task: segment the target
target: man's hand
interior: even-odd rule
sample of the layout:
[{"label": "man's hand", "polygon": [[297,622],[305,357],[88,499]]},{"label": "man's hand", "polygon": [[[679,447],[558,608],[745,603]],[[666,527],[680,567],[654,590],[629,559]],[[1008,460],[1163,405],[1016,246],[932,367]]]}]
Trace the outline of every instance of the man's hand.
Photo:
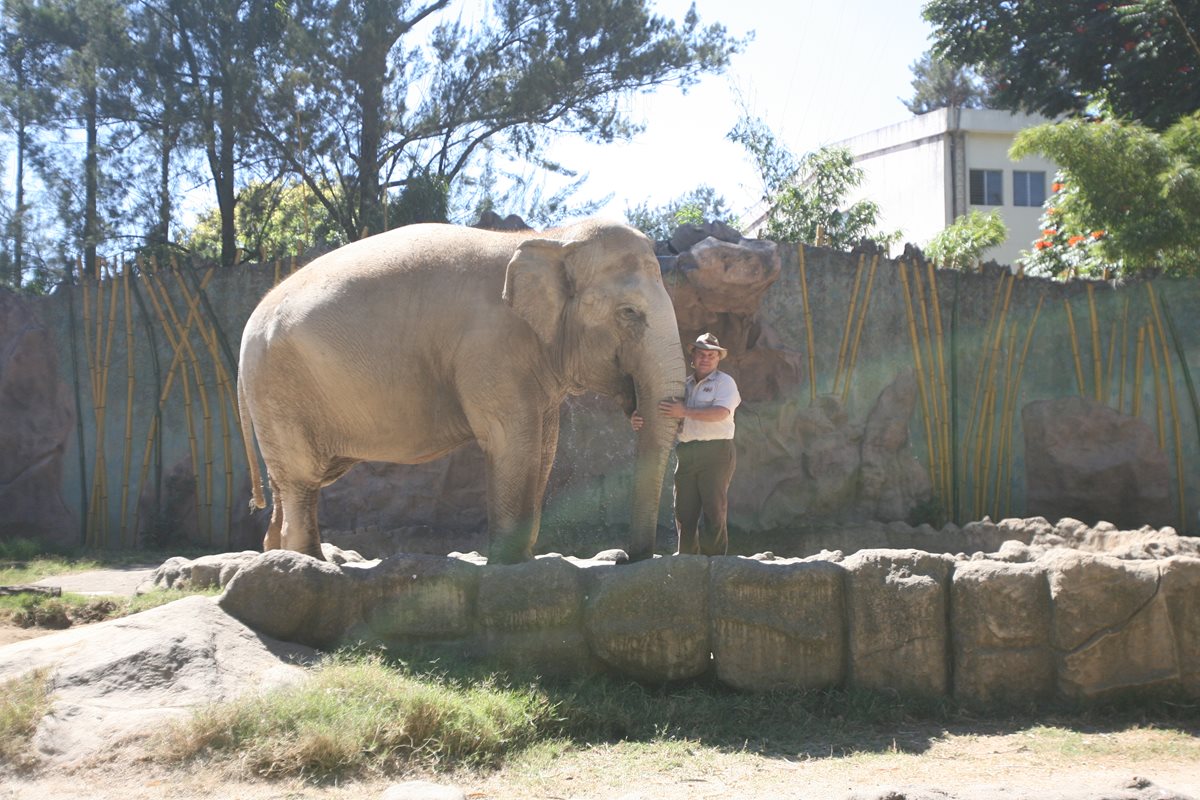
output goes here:
[{"label": "man's hand", "polygon": [[683,401],[676,399],[669,399],[658,402],[658,410],[661,416],[673,419],[684,419],[687,414],[687,409]]}]

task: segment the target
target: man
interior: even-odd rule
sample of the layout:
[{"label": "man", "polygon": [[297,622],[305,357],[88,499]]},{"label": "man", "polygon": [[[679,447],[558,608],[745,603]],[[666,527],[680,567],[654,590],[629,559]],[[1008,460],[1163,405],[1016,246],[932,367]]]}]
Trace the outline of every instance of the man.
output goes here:
[{"label": "man", "polygon": [[[716,368],[727,352],[712,333],[704,333],[689,346],[693,371],[686,380],[684,400],[664,400],[658,404],[658,413],[665,417],[682,421],[676,451],[678,460],[674,481],[674,506],[678,538],[678,554],[726,555],[728,549],[727,512],[727,494],[736,463],[734,443],[734,413],[741,400],[736,384],[732,377]],[[630,420],[635,431],[642,427],[644,420],[636,410]],[[698,528],[702,511],[705,521],[703,536]]]}]

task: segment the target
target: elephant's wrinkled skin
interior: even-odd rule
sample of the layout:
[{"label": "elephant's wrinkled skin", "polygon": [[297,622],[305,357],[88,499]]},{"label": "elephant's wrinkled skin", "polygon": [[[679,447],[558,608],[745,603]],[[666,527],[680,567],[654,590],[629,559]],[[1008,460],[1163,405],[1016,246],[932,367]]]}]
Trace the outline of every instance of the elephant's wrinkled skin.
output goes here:
[{"label": "elephant's wrinkled skin", "polygon": [[256,507],[265,506],[252,439],[256,432],[274,501],[264,549],[284,548],[321,557],[316,505],[319,491],[361,460],[418,463],[437,458],[474,438],[486,456],[491,562],[510,563],[530,558],[538,532],[542,502],[557,443],[560,405],[566,394],[590,390],[620,398],[627,414],[640,405],[648,422],[638,436],[629,554],[632,559],[652,556],[661,484],[675,431],[674,423],[651,412],[661,398],[682,396],[684,366],[674,313],[649,239],[629,226],[589,220],[542,234],[490,231],[446,225],[414,225],[365,239],[325,255],[289,277],[264,298],[248,320],[240,343],[239,400]]}]

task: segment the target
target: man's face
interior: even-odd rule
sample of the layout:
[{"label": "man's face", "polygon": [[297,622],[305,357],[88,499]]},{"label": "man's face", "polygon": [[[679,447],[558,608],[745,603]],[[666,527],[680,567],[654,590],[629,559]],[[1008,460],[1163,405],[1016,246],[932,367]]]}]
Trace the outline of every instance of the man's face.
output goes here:
[{"label": "man's face", "polygon": [[720,352],[716,350],[711,350],[699,348],[694,348],[692,354],[692,362],[697,372],[700,376],[704,376],[714,371],[720,360]]}]

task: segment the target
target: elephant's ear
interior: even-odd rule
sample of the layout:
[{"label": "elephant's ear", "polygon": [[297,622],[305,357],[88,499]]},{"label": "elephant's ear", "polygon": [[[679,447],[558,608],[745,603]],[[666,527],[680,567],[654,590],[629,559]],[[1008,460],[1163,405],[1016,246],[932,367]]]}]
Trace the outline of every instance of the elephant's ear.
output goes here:
[{"label": "elephant's ear", "polygon": [[548,345],[556,341],[560,319],[567,302],[573,294],[573,286],[566,268],[566,259],[578,243],[541,239],[532,239],[523,242],[515,252],[507,267],[503,295],[505,302],[531,326],[541,341]]}]

